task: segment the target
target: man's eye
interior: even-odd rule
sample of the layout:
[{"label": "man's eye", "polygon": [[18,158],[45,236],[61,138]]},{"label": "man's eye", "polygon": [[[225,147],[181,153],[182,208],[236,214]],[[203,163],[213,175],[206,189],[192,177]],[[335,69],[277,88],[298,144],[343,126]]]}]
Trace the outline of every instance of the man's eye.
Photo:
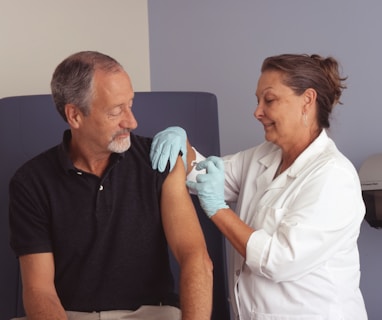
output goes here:
[{"label": "man's eye", "polygon": [[112,109],[109,113],[108,111],[108,115],[111,116],[117,116],[121,114],[122,110],[120,107],[119,107]]}]

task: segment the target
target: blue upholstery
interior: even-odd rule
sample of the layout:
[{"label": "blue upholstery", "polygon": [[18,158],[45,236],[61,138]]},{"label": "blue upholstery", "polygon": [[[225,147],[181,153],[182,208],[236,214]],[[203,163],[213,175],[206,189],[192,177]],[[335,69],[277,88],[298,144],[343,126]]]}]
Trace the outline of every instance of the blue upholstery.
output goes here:
[{"label": "blue upholstery", "polygon": [[[21,296],[18,262],[9,246],[8,211],[8,184],[11,177],[17,168],[27,160],[48,148],[61,142],[62,132],[67,126],[56,110],[50,95],[34,95],[5,98],[0,99],[0,150],[2,150],[0,176],[0,192],[1,196],[0,207],[0,254],[2,258],[0,264],[0,320],[7,320],[12,317],[23,315]],[[135,132],[141,135],[152,136],[157,132],[169,126],[178,125],[183,127],[187,130],[190,141],[197,146],[199,151],[208,155],[219,155],[219,143],[217,101],[215,95],[209,93],[195,92],[136,92],[133,110],[138,121],[139,125]],[[229,320],[229,313],[225,280],[225,270],[224,241],[221,234],[201,210],[197,198],[192,196],[205,234],[209,252],[214,264],[214,306],[212,319],[221,320]],[[174,273],[178,275],[178,270],[175,262],[173,262]]]}]

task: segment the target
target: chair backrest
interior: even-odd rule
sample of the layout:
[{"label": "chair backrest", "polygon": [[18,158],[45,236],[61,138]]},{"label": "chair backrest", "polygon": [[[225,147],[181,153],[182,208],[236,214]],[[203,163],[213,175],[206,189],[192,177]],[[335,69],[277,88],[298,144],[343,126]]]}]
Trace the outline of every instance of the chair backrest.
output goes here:
[{"label": "chair backrest", "polygon": [[[61,142],[63,131],[67,128],[67,124],[61,119],[55,108],[51,95],[34,95],[11,97],[0,99],[0,147],[2,151],[0,171],[0,253],[1,257],[0,268],[0,320],[7,320],[12,317],[23,315],[21,295],[21,285],[18,262],[9,246],[8,203],[8,184],[11,177],[17,168],[27,160],[52,146]],[[190,140],[198,149],[202,153],[209,155],[220,155],[219,145],[218,116],[216,96],[210,93],[198,92],[136,92],[133,110],[139,124],[135,132],[141,135],[150,136],[167,127],[177,125],[186,129]],[[213,319],[220,320],[229,320],[225,271],[225,249],[223,237],[214,225],[204,214],[196,197],[192,196],[205,236],[209,252],[214,264],[214,286]],[[176,263],[172,259],[172,266],[176,279],[179,272]]]}]

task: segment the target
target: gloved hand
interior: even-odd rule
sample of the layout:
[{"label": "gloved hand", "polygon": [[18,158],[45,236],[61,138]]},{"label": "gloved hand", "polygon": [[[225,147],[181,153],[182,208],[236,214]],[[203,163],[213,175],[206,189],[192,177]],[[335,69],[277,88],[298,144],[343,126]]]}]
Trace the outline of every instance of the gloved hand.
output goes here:
[{"label": "gloved hand", "polygon": [[152,163],[152,167],[155,171],[157,168],[160,172],[164,172],[168,161],[170,161],[170,170],[171,172],[176,162],[180,151],[182,154],[182,158],[187,171],[187,147],[186,143],[187,137],[186,133],[184,129],[180,127],[172,126],[174,127],[169,127],[162,131],[156,134],[153,139],[150,152],[150,158]]},{"label": "gloved hand", "polygon": [[197,182],[189,181],[186,182],[188,187],[196,191],[202,208],[203,208],[209,218],[210,218],[220,209],[228,207],[224,200],[224,182],[225,178],[224,173],[224,164],[221,158],[214,156],[210,156],[205,160],[200,162],[196,165],[196,169],[199,170],[206,169],[206,174],[198,174],[196,178]]}]

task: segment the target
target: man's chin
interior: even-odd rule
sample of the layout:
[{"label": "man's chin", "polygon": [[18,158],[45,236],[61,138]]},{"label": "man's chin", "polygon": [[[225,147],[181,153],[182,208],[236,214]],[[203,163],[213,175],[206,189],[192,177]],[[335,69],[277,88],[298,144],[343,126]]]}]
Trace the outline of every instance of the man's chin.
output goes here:
[{"label": "man's chin", "polygon": [[108,147],[109,151],[116,153],[122,153],[126,151],[130,148],[131,144],[130,137],[128,137],[120,141],[116,140],[114,140],[110,143]]}]

